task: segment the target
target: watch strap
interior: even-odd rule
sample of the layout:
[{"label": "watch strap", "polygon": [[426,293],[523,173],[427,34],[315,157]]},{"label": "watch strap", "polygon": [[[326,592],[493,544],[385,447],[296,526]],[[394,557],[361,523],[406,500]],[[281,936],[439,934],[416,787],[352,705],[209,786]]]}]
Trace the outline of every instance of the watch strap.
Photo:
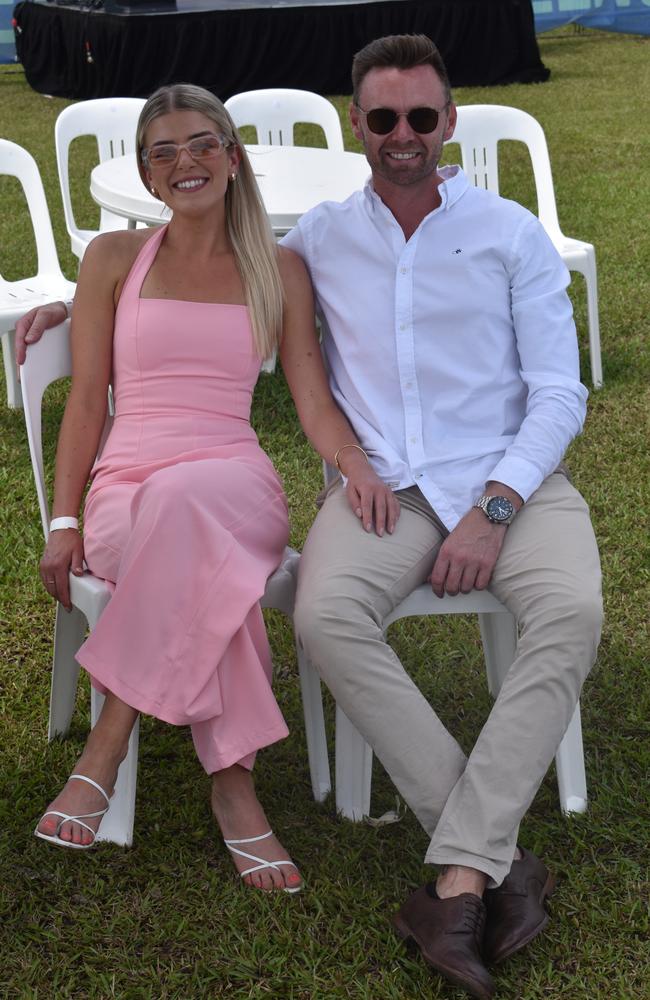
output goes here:
[{"label": "watch strap", "polygon": [[[509,525],[512,521],[516,512],[512,503],[508,498],[500,496],[496,494],[484,494],[472,505],[482,510],[485,515],[492,523],[496,524]],[[500,519],[492,517],[488,510],[489,502],[496,499],[500,499],[509,503],[512,508],[512,513],[506,518]]]}]

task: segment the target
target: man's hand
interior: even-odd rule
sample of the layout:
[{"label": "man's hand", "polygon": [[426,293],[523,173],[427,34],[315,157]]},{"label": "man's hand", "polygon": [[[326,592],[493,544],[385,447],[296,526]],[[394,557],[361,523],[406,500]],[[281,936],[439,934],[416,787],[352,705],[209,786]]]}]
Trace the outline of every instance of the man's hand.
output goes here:
[{"label": "man's hand", "polygon": [[74,528],[51,531],[40,565],[40,573],[43,584],[50,595],[57,600],[70,612],[72,606],[70,600],[69,583],[69,572],[79,576],[83,575],[83,542],[80,533]]},{"label": "man's hand", "polygon": [[507,531],[507,526],[491,523],[481,510],[473,507],[462,519],[441,545],[431,575],[430,580],[433,591],[440,599],[446,593],[451,595],[485,589],[489,583]]},{"label": "man's hand", "polygon": [[67,317],[67,310],[65,305],[61,300],[46,305],[33,308],[22,317],[16,324],[15,351],[17,364],[21,365],[25,361],[27,346],[39,340],[42,336],[46,329],[56,326],[65,321]]}]

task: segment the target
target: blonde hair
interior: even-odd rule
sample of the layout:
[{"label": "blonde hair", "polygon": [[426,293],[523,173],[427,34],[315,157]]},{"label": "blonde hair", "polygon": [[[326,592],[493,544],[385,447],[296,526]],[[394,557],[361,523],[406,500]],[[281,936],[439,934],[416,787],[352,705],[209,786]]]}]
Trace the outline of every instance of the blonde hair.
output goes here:
[{"label": "blonde hair", "polygon": [[176,84],[159,88],[146,102],[139,117],[136,135],[138,167],[143,183],[148,184],[141,157],[147,128],[157,117],[178,110],[198,111],[214,122],[219,134],[223,135],[228,147],[237,146],[241,154],[237,179],[229,184],[225,198],[226,227],[243,285],[257,353],[262,360],[268,358],[278,346],[281,338],[284,302],[283,288],[277,261],[277,248],[250,162],[232,119],[221,102],[207,90],[191,84]]}]

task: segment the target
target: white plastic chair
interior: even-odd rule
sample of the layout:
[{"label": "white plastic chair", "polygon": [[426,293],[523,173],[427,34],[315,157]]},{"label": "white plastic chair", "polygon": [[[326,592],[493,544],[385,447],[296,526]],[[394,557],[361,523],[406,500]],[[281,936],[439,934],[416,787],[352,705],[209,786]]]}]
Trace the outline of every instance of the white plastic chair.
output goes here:
[{"label": "white plastic chair", "polygon": [[[8,405],[13,408],[19,408],[23,405],[15,358],[14,338],[16,321],[30,308],[60,299],[67,300],[74,297],[75,284],[66,280],[60,268],[46,198],[36,162],[26,150],[11,141],[0,139],[0,175],[15,176],[22,186],[32,223],[38,259],[36,275],[9,282],[0,276],[0,331],[6,379]],[[12,210],[9,205],[7,214]]]},{"label": "white plastic chair", "polygon": [[55,124],[55,142],[57,165],[66,225],[70,237],[72,252],[81,260],[88,244],[100,232],[124,229],[128,228],[128,220],[101,208],[99,230],[80,229],[76,222],[72,206],[69,176],[69,148],[72,140],[85,135],[92,135],[96,138],[100,162],[134,152],[137,121],[146,100],[138,98],[126,97],[122,98],[102,98],[83,101],[69,106],[60,113]]},{"label": "white plastic chair", "polygon": [[548,147],[542,127],[531,115],[517,108],[497,105],[468,105],[458,107],[458,121],[450,143],[460,143],[463,168],[473,185],[499,193],[498,160],[498,141],[503,140],[515,140],[526,144],[532,162],[538,205],[538,217],[568,269],[582,273],[586,282],[591,375],[594,388],[602,387],[602,371],[599,324],[596,254],[592,244],[564,236],[559,225]]},{"label": "white plastic chair", "polygon": [[296,123],[303,122],[319,125],[323,130],[328,148],[337,151],[344,151],[343,138],[339,116],[334,106],[325,98],[312,92],[294,89],[278,88],[249,91],[235,95],[225,102],[225,106],[237,127],[255,126],[258,143],[266,145],[294,145],[293,128]]},{"label": "white plastic chair", "polygon": [[[446,614],[478,614],[490,693],[496,697],[515,656],[517,630],[514,616],[489,591],[474,591],[467,595],[436,597],[427,583],[418,587],[387,616],[383,622],[384,632],[393,623],[405,617]],[[359,821],[369,815],[372,771],[372,749],[337,704],[335,727],[335,791],[337,812],[350,820]],[[579,702],[556,755],[556,765],[561,809],[563,813],[584,813],[587,808],[587,793]],[[337,477],[337,470],[323,462],[324,481],[327,485]],[[307,660],[296,643],[303,660],[300,670],[317,672]]]},{"label": "white plastic chair", "polygon": [[[70,574],[70,587],[73,610],[69,613],[57,604],[48,733],[48,740],[67,734],[74,709],[79,669],[75,656],[88,630],[93,628],[111,598],[111,589],[106,583],[87,572],[81,578]],[[25,364],[21,368],[26,426],[43,530],[46,539],[49,531],[49,505],[45,486],[42,450],[41,407],[43,394],[48,385],[71,373],[71,358],[69,346],[69,322],[47,331],[41,340],[29,347]],[[317,801],[323,800],[330,790],[331,784],[319,680],[313,669],[304,663],[299,652],[299,663],[308,755],[313,793]],[[128,753],[120,768],[110,808],[101,824],[97,838],[127,846],[132,843],[136,792],[139,725],[137,721],[130,737]],[[270,578],[261,603],[263,607],[276,608],[290,616],[293,611],[295,588],[295,568],[300,555],[287,547],[282,564]],[[92,688],[91,703],[91,724],[96,724],[104,698]]]}]

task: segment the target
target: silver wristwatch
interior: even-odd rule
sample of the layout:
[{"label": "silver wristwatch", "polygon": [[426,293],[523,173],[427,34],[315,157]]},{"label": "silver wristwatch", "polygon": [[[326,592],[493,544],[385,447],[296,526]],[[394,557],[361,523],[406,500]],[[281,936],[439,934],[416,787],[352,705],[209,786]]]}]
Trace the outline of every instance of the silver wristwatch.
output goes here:
[{"label": "silver wristwatch", "polygon": [[502,496],[492,496],[483,494],[476,502],[474,506],[482,510],[489,520],[493,523],[508,525],[512,522],[515,514],[515,510],[513,505],[510,500]]}]

